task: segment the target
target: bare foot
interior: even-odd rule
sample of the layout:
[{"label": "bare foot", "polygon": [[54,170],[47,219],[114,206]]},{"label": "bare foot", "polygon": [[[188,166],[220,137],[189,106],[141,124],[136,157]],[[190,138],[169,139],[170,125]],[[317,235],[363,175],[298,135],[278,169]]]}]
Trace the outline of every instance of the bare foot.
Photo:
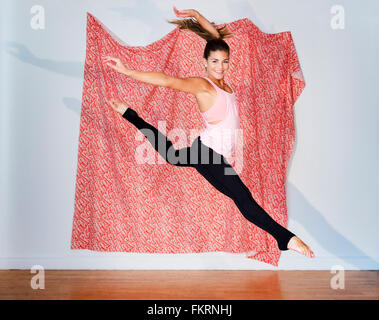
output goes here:
[{"label": "bare foot", "polygon": [[123,102],[112,99],[109,101],[108,102],[110,105],[114,110],[122,115],[123,115],[128,108]]},{"label": "bare foot", "polygon": [[288,243],[287,248],[293,250],[311,258],[314,258],[315,256],[311,249],[299,238],[295,236],[293,236]]}]

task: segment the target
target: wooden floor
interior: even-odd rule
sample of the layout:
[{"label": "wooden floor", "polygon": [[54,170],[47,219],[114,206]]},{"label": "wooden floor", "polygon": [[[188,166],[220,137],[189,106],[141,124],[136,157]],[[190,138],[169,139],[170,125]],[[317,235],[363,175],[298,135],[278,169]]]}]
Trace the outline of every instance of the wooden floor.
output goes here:
[{"label": "wooden floor", "polygon": [[27,270],[0,270],[0,300],[9,299],[23,300],[28,299],[46,299],[85,300],[89,299],[112,300],[244,300],[297,300],[310,299],[314,300],[329,299],[359,299],[379,300],[379,271],[344,271],[344,289],[333,289],[331,285],[332,279],[336,274],[328,271],[247,271],[203,270],[199,271],[189,270],[155,270],[151,271],[131,270],[122,271],[116,270],[44,270],[44,289],[31,289],[31,278],[37,275]]}]

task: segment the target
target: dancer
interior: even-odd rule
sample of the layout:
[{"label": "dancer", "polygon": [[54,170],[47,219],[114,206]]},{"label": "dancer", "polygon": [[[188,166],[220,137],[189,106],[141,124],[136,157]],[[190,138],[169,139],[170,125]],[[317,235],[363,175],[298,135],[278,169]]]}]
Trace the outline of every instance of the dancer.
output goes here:
[{"label": "dancer", "polygon": [[226,29],[225,25],[218,29],[197,11],[192,9],[179,11],[174,6],[174,11],[177,16],[183,18],[189,17],[189,19],[167,21],[179,25],[181,29],[188,29],[196,33],[207,41],[204,52],[203,59],[206,72],[206,77],[176,78],[160,72],[143,72],[126,68],[119,58],[108,57],[103,61],[106,65],[123,74],[136,80],[189,93],[194,94],[207,127],[193,142],[191,146],[177,150],[169,139],[153,126],[141,118],[136,111],[121,101],[113,100],[108,102],[112,108],[142,132],[159,154],[169,163],[176,166],[193,167],[211,184],[218,190],[233,200],[242,214],[245,218],[270,234],[276,239],[279,249],[283,251],[290,249],[311,258],[315,257],[314,253],[301,239],[272,219],[254,199],[250,191],[226,159],[235,152],[235,134],[240,124],[234,91],[224,82],[224,77],[229,68],[230,50],[228,45],[223,39],[233,36]]}]

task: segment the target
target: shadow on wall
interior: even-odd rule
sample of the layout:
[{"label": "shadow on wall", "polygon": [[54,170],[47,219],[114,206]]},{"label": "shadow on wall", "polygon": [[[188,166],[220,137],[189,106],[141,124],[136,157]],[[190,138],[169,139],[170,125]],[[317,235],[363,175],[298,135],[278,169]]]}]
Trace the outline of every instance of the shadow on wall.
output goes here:
[{"label": "shadow on wall", "polygon": [[77,78],[83,78],[84,62],[66,61],[56,61],[48,59],[42,59],[36,56],[23,44],[12,41],[4,41],[4,51],[23,62],[38,67],[42,69],[69,76]]},{"label": "shadow on wall", "polygon": [[[293,184],[287,183],[287,190],[296,205],[296,209],[289,212],[289,218],[294,220],[305,227],[311,235],[324,249],[347,263],[354,266],[358,269],[366,269],[368,264],[373,269],[379,269],[379,263],[367,255],[331,226],[324,218],[322,214],[307,201],[299,190]],[[83,78],[84,66],[84,61],[80,62],[70,61],[57,61],[46,59],[41,59],[37,57],[26,47],[22,44],[16,42],[6,41],[4,47],[5,52],[25,63],[58,73],[77,78]],[[66,107],[77,114],[80,119],[81,109],[81,101],[76,98],[70,97],[64,97],[63,102]],[[311,242],[309,247],[313,248]],[[348,252],[348,256],[344,255]],[[362,263],[357,262],[362,260]]]},{"label": "shadow on wall", "polygon": [[[375,260],[368,256],[329,224],[318,210],[312,206],[298,189],[294,185],[287,182],[287,195],[291,193],[291,202],[296,203],[296,207],[290,211],[288,218],[293,220],[305,227],[312,237],[317,240],[318,244],[334,256],[359,269],[367,269],[368,265],[372,269],[378,270],[379,263]],[[312,243],[308,243],[310,246],[312,249]],[[301,234],[297,236],[301,238]],[[317,252],[315,252],[316,256],[317,258]],[[357,261],[362,261],[361,263]]]}]

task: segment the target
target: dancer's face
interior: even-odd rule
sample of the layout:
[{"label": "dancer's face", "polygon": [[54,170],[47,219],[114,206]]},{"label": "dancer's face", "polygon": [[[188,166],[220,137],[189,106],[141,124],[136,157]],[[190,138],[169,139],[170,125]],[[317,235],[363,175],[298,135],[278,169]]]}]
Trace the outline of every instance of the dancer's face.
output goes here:
[{"label": "dancer's face", "polygon": [[222,79],[225,75],[229,68],[229,57],[226,51],[218,50],[216,51],[211,51],[209,56],[208,59],[203,58],[205,67],[207,67],[207,74],[217,79]]}]

